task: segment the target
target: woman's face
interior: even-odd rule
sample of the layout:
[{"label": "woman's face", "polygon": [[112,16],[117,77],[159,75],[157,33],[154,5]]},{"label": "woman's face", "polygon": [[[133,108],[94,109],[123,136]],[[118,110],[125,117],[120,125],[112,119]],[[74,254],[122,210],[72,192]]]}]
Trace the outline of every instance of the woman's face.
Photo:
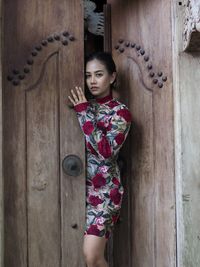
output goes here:
[{"label": "woman's face", "polygon": [[116,73],[110,74],[108,72],[105,65],[100,61],[96,59],[93,59],[86,64],[86,81],[88,88],[92,95],[96,96],[98,98],[107,96],[110,92],[110,85],[114,82],[116,75]]}]

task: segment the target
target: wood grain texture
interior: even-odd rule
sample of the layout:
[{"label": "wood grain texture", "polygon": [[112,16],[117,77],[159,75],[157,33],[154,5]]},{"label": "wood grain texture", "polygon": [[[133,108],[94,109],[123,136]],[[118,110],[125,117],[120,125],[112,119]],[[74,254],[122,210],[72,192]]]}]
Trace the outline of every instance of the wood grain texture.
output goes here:
[{"label": "wood grain texture", "polygon": [[[66,101],[70,91],[77,84],[83,87],[84,83],[83,66],[83,7],[81,1],[60,1],[56,2],[50,0],[43,2],[35,0],[31,2],[21,1],[4,1],[4,33],[10,32],[4,38],[4,114],[5,120],[4,133],[5,203],[5,266],[11,267],[14,261],[16,267],[31,266],[53,266],[84,266],[82,254],[83,228],[85,221],[85,168],[79,177],[69,177],[64,174],[62,168],[62,159],[69,154],[77,154],[85,163],[84,139],[79,128],[74,111],[67,106]],[[13,86],[11,82],[7,81],[6,76],[13,68],[22,71],[30,54],[40,42],[55,33],[61,33],[66,30],[75,36],[75,41],[68,40],[68,45],[64,46],[60,41],[48,42],[47,46],[42,48],[34,59],[34,64],[30,66],[31,71],[22,82],[20,86]],[[79,229],[74,229],[70,226],[76,221]]]},{"label": "wood grain texture", "polygon": [[12,87],[6,86],[6,90],[4,90],[4,126],[3,130],[4,140],[3,156],[4,162],[3,161],[4,171],[4,185],[5,231],[5,266],[12,266],[13,262],[15,262],[16,266],[20,266],[24,267],[27,266],[27,229],[26,192],[26,166],[25,143],[25,97],[24,92],[12,90]]},{"label": "wood grain texture", "polygon": [[200,256],[199,252],[200,248],[199,236],[200,214],[200,208],[199,203],[200,199],[199,188],[199,181],[200,171],[199,167],[200,155],[200,148],[199,137],[200,133],[199,126],[200,96],[199,91],[200,73],[199,64],[200,52],[183,52],[183,37],[182,33],[185,20],[185,14],[188,7],[184,1],[182,6],[175,2],[173,4],[173,36],[175,36],[173,41],[174,77],[174,103],[176,111],[175,114],[175,135],[176,175],[177,221],[177,266],[184,267],[190,266],[193,267],[200,265]]},{"label": "wood grain texture", "polygon": [[[120,240],[114,247],[114,256],[119,258],[114,266],[134,266],[141,267],[158,266],[169,267],[176,265],[175,221],[175,199],[174,176],[174,153],[173,120],[172,70],[171,23],[171,6],[170,2],[162,1],[132,1],[110,0],[112,16],[112,35],[113,53],[117,64],[120,77],[119,92],[126,100],[133,115],[133,126],[131,134],[131,160],[130,165],[131,171],[128,177],[127,187],[129,188],[129,195],[126,215],[124,220],[128,220],[131,238],[125,245],[123,241],[125,237],[121,233]],[[126,47],[123,42],[124,52],[121,53],[113,47],[118,43],[119,38],[133,42],[141,46],[149,57],[148,63],[152,64],[154,73],[161,71],[167,75],[167,81],[161,90],[150,78],[146,73],[147,67],[145,60],[141,59],[141,54],[135,52],[135,48]],[[134,60],[129,60],[131,56]],[[118,245],[122,242],[122,246]],[[130,254],[126,254],[128,250]],[[125,233],[128,231],[124,229]]]},{"label": "wood grain texture", "polygon": [[[188,2],[184,2],[183,7],[184,5],[184,21],[183,40],[183,49],[184,51],[188,51],[199,52],[200,50],[199,46],[200,42],[200,21],[199,23],[200,17],[199,13],[200,9],[200,5],[199,1],[193,0],[189,0]],[[180,10],[181,8],[182,2],[180,6]]]},{"label": "wood grain texture", "polygon": [[60,241],[61,237],[60,220],[60,205],[59,158],[59,148],[60,144],[59,135],[59,128],[58,97],[59,97],[57,88],[59,88],[58,61],[57,53],[54,57],[50,58],[41,81],[34,89],[26,93],[26,136],[27,142],[26,146],[27,154],[27,187],[28,197],[27,201],[28,223],[28,249],[29,261],[32,266],[60,266]]},{"label": "wood grain texture", "polygon": [[[84,139],[75,113],[73,109],[66,108],[66,105],[62,99],[66,99],[66,96],[70,94],[70,90],[77,86],[81,86],[83,89],[84,83],[84,60],[83,39],[84,41],[83,32],[83,16],[82,1],[68,1],[68,7],[71,13],[71,20],[69,20],[69,27],[73,29],[76,39],[71,49],[66,51],[66,53],[60,53],[60,60],[63,66],[60,70],[61,75],[60,84],[60,88],[64,89],[60,92],[60,110],[65,110],[60,115],[60,123],[62,126],[62,130],[60,134],[61,142],[62,144],[60,154],[62,159],[69,154],[74,154],[81,158],[84,166],[83,173],[77,177],[70,177],[62,172],[61,175],[61,198],[62,226],[63,231],[62,234],[62,254],[66,256],[63,259],[63,266],[85,266],[82,255],[83,232],[85,221],[85,148]],[[71,225],[77,223],[77,229],[73,229]],[[80,27],[77,27],[77,22],[79,22]]]}]

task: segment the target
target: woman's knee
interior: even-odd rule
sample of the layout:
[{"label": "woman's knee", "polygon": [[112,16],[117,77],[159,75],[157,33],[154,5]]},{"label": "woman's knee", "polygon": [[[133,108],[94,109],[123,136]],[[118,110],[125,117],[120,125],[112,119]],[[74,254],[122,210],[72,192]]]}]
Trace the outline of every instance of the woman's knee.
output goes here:
[{"label": "woman's knee", "polygon": [[103,257],[102,253],[99,253],[99,251],[93,251],[95,250],[88,248],[90,247],[83,247],[83,254],[85,259],[85,263],[86,262],[88,266],[95,266],[95,267],[99,266],[99,262],[100,264],[101,262],[103,258]]},{"label": "woman's knee", "polygon": [[91,266],[98,267],[100,262],[102,261],[102,257],[101,256],[96,254],[96,255],[91,253],[87,253],[83,255],[85,255],[85,261],[88,266]]},{"label": "woman's knee", "polygon": [[101,265],[99,266],[103,265],[101,263],[104,258],[104,252],[106,241],[104,238],[97,237],[92,235],[89,235],[85,237],[83,245],[83,252],[85,259],[86,262],[88,266],[96,266],[94,267]]}]

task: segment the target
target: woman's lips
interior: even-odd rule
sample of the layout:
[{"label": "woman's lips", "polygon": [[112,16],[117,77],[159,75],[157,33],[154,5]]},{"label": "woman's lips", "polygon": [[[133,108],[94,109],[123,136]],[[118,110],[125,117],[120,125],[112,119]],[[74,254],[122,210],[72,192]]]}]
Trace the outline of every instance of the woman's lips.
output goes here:
[{"label": "woman's lips", "polygon": [[94,91],[98,89],[98,87],[91,87],[91,90]]}]

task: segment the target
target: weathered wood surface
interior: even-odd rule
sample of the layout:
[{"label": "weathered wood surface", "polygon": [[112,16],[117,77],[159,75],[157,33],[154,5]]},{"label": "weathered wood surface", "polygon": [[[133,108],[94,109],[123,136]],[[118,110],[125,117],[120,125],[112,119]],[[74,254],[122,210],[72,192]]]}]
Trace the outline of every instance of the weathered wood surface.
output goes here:
[{"label": "weathered wood surface", "polygon": [[[54,1],[42,2],[37,0],[29,2],[22,0],[18,1],[4,1],[4,33],[9,33],[4,35],[4,122],[4,158],[5,180],[5,267],[11,267],[15,262],[15,267],[37,266],[66,266],[84,266],[82,255],[83,228],[85,221],[85,172],[78,177],[71,177],[64,174],[62,168],[62,159],[69,154],[76,154],[85,162],[84,140],[78,125],[74,111],[66,105],[66,100],[71,88],[77,85],[83,86],[83,12],[82,1]],[[27,59],[38,44],[44,39],[55,33],[59,34],[66,30],[75,36],[75,41],[68,40],[68,45],[62,45],[61,41],[50,42],[39,51],[37,56],[33,57],[34,63],[30,68],[30,72],[19,86],[14,86],[5,78],[14,68],[22,71]],[[78,229],[71,228],[72,223],[77,223]]]},{"label": "weathered wood surface", "polygon": [[[175,217],[174,159],[173,114],[172,73],[171,14],[171,3],[164,1],[130,1],[110,0],[112,16],[112,41],[114,57],[117,63],[119,75],[119,94],[127,103],[133,115],[133,127],[131,131],[129,153],[125,156],[131,155],[130,166],[130,171],[126,177],[127,202],[122,211],[124,221],[119,225],[120,230],[114,235],[114,266],[133,266],[142,267],[157,266],[168,267],[176,266]],[[126,41],[132,42],[139,46],[132,47]],[[162,77],[167,75],[167,82],[162,81]],[[154,71],[154,77],[149,77],[150,71]],[[119,45],[123,49],[115,49],[115,45]],[[152,63],[152,69],[148,69],[148,63]],[[154,78],[158,79],[157,84],[152,83]],[[122,43],[118,42],[119,38],[124,39]],[[147,54],[150,59],[145,61]],[[163,73],[159,77],[158,71]]]},{"label": "weathered wood surface", "polygon": [[[50,59],[46,67],[42,81],[32,90],[26,93],[25,105],[26,113],[27,165],[27,187],[28,197],[27,201],[28,223],[28,248],[29,262],[36,267],[39,261],[41,265],[60,266],[60,240],[61,236],[60,227],[60,213],[59,200],[60,196],[59,171],[59,123],[58,104],[59,76],[57,75],[58,65],[57,55],[55,57]],[[42,259],[40,256],[42,253]]]},{"label": "weathered wood surface", "polygon": [[199,236],[200,228],[200,196],[199,192],[200,186],[199,180],[200,174],[199,164],[200,160],[200,143],[199,139],[200,133],[199,127],[200,121],[199,117],[200,109],[200,94],[199,90],[200,76],[200,70],[199,65],[200,53],[192,51],[185,53],[183,50],[183,40],[182,31],[185,18],[185,13],[186,5],[179,5],[175,1],[173,4],[173,10],[174,10],[172,19],[173,25],[173,36],[175,37],[173,41],[173,47],[174,71],[173,75],[174,79],[174,91],[175,115],[175,132],[176,170],[175,168],[176,176],[177,216],[177,267],[193,267],[200,266],[200,234]]},{"label": "weathered wood surface", "polygon": [[183,35],[183,50],[186,51],[200,51],[200,1],[198,0],[188,0],[186,1],[180,2],[179,8],[184,7],[184,23],[183,28],[184,26]]}]

